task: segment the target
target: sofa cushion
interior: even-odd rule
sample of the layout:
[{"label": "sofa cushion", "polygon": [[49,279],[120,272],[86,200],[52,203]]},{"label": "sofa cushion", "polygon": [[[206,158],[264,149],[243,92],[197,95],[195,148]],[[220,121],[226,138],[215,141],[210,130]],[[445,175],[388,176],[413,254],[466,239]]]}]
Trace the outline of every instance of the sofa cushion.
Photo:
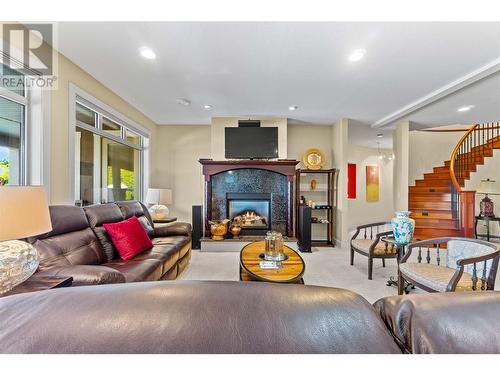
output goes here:
[{"label": "sofa cushion", "polygon": [[150,249],[143,252],[132,259],[133,260],[156,259],[161,261],[162,265],[162,274],[168,272],[171,268],[175,266],[180,257],[179,253],[179,249],[177,246],[170,244],[164,245],[155,245]]},{"label": "sofa cushion", "polygon": [[130,218],[117,223],[104,223],[103,226],[111,237],[112,240],[122,259],[127,260],[131,259],[138,254],[145,250],[150,249],[153,245],[146,232],[136,217],[132,216]]},{"label": "sofa cushion", "polygon": [[[456,270],[443,266],[438,266],[433,264],[421,263],[400,263],[400,270],[403,275],[408,277],[414,281],[434,290],[442,292],[445,292],[448,284],[451,280]],[[456,287],[456,291],[472,291],[472,275],[468,273],[464,272]],[[480,289],[481,282],[480,279],[477,285]]]},{"label": "sofa cushion", "polygon": [[36,238],[40,239],[52,237],[62,234],[78,231],[89,228],[89,223],[84,211],[81,207],[79,207],[68,205],[59,205],[55,206],[49,206],[49,212],[53,230]]},{"label": "sofa cushion", "polygon": [[375,306],[390,331],[400,346],[405,352],[417,354],[445,354],[500,353],[500,320],[497,315],[500,310],[500,292],[473,292],[469,293],[447,293],[415,294],[387,297],[376,302]]},{"label": "sofa cushion", "polygon": [[107,203],[109,204],[94,205],[85,207],[84,210],[88,219],[90,226],[100,242],[106,256],[106,260],[109,261],[118,257],[118,253],[115,248],[108,233],[102,225],[105,223],[115,223],[123,220],[123,216],[119,207],[113,203]]},{"label": "sofa cushion", "polygon": [[125,283],[125,278],[123,274],[116,270],[102,265],[74,265],[72,266],[67,266],[59,267],[36,273],[39,275],[54,277],[73,277],[72,286],[91,285],[100,284]]},{"label": "sofa cushion", "polygon": [[37,240],[33,243],[38,252],[40,261],[39,270],[45,270],[54,267],[72,265],[97,265],[106,261],[106,256],[100,244],[93,231],[88,227],[85,229],[58,235],[51,237]]},{"label": "sofa cushion", "polygon": [[120,209],[124,218],[127,219],[133,216],[136,216],[146,231],[149,237],[151,238],[154,236],[154,232],[153,223],[147,210],[145,206],[141,203],[137,201],[121,201],[116,203]]},{"label": "sofa cushion", "polygon": [[115,269],[123,274],[127,283],[132,282],[161,280],[163,264],[160,260],[156,259],[130,260],[128,261],[117,259],[102,265]]},{"label": "sofa cushion", "polygon": [[154,245],[164,245],[168,244],[170,245],[174,245],[180,248],[181,247],[187,244],[191,241],[191,237],[179,236],[171,236],[169,237],[162,237],[154,238],[152,241]]}]

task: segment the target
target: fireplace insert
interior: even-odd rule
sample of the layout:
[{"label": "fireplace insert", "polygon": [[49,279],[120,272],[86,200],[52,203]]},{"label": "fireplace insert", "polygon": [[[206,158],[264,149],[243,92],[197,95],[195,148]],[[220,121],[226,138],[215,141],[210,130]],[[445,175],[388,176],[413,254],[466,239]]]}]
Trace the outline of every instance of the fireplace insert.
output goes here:
[{"label": "fireplace insert", "polygon": [[271,211],[271,202],[272,194],[268,193],[226,193],[227,205],[227,216],[230,221],[230,225],[239,225],[242,229],[242,234],[251,235],[260,235],[264,234],[271,229],[271,222],[272,218]]}]

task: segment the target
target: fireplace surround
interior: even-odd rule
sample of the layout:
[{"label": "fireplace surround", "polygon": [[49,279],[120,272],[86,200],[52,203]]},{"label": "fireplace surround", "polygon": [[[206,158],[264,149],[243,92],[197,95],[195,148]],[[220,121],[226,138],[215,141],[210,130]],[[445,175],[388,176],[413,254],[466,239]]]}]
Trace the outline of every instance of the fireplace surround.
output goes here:
[{"label": "fireplace surround", "polygon": [[256,202],[268,201],[269,210],[265,228],[242,228],[246,235],[254,234],[259,235],[264,234],[268,230],[275,230],[289,237],[294,237],[293,208],[293,188],[296,167],[299,162],[295,160],[279,160],[275,161],[259,160],[232,160],[216,161],[209,159],[200,159],[204,177],[204,204],[205,238],[210,236],[209,220],[231,219],[230,202],[242,200],[245,195],[260,199],[252,199],[256,205],[251,211],[260,216],[266,216],[266,212],[256,212],[264,208]]}]

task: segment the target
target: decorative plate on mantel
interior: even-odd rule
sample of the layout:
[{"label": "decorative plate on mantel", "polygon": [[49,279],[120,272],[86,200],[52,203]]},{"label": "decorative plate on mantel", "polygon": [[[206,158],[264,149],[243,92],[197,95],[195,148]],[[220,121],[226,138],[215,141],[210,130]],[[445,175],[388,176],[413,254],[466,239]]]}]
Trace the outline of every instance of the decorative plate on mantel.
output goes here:
[{"label": "decorative plate on mantel", "polygon": [[324,166],[326,162],[326,158],[325,155],[322,150],[315,148],[311,148],[307,150],[306,151],[303,156],[303,161],[307,169],[314,170],[319,170]]}]

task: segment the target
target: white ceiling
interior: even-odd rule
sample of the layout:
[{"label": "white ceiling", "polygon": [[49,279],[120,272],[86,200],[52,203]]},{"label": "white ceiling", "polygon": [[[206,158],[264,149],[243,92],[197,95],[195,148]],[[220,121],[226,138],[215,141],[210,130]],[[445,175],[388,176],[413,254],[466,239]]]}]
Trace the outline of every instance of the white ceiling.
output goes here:
[{"label": "white ceiling", "polygon": [[[285,116],[296,122],[332,124],[341,117],[352,118],[362,124],[371,124],[439,88],[500,57],[500,23],[215,23],[99,23],[58,23],[58,47],[61,52],[159,124],[208,124],[214,116]],[[405,117],[427,126],[499,119],[500,78],[493,77]],[[356,48],[366,48],[365,58],[355,63],[347,61],[348,54]],[[157,60],[144,60],[137,51],[142,46],[149,46],[156,52]],[[456,108],[471,104],[477,106],[469,113],[457,113]],[[186,107],[176,103],[177,98],[187,98],[193,103]],[[202,109],[203,104],[213,104],[212,110]],[[293,112],[288,111],[290,104],[300,108]]]}]

